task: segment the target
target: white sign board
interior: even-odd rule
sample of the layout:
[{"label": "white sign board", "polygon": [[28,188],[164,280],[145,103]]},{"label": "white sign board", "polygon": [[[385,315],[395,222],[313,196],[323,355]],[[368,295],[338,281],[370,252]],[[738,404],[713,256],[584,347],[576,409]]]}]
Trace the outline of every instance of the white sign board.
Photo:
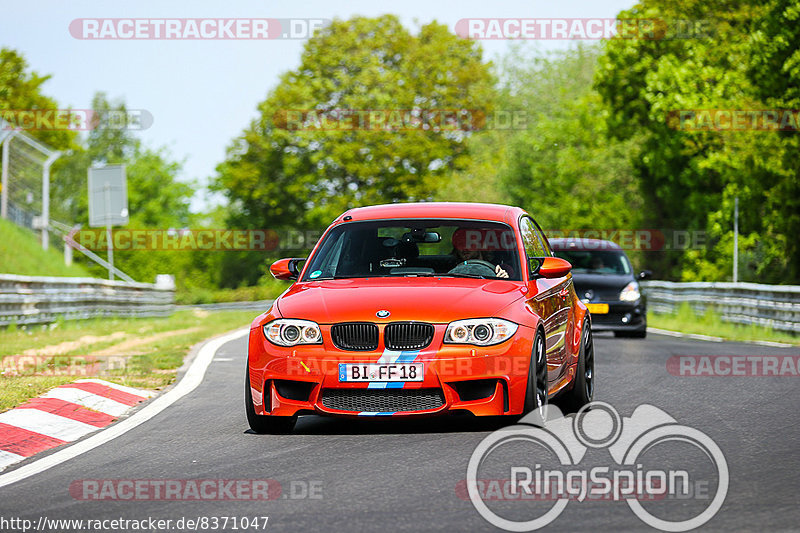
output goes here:
[{"label": "white sign board", "polygon": [[128,214],[127,185],[124,165],[112,165],[100,168],[90,168],[88,172],[89,202],[89,227],[117,226],[126,225],[129,220]]}]

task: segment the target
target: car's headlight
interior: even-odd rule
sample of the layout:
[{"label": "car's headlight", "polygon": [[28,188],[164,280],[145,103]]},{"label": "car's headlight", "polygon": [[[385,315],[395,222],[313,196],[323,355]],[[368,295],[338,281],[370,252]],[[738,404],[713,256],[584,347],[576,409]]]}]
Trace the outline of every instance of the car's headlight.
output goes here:
[{"label": "car's headlight", "polygon": [[482,346],[486,346],[501,343],[514,335],[518,328],[517,324],[506,320],[491,318],[479,318],[454,321],[449,324],[445,333],[444,340],[445,343],[463,344],[470,344]]},{"label": "car's headlight", "polygon": [[624,287],[620,293],[619,298],[621,301],[632,302],[639,300],[641,296],[639,285],[636,281],[632,281]]},{"label": "car's headlight", "polygon": [[314,322],[305,320],[293,319],[277,319],[263,326],[263,331],[266,338],[274,344],[281,346],[292,346],[300,344],[322,344],[322,336],[319,326]]}]

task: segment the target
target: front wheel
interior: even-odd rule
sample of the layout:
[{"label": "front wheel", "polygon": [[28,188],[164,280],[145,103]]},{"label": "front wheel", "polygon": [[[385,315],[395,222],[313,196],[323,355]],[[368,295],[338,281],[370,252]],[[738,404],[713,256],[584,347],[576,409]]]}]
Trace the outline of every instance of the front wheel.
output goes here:
[{"label": "front wheel", "polygon": [[582,341],[573,386],[571,390],[567,392],[564,399],[567,406],[576,410],[589,403],[593,400],[594,394],[594,351],[591,327],[587,319],[584,323],[583,328]]},{"label": "front wheel", "polygon": [[539,331],[535,336],[529,369],[523,415],[525,415],[537,409],[543,422],[545,414],[544,412],[548,401],[548,387],[546,353],[543,334]]},{"label": "front wheel", "polygon": [[280,434],[289,433],[293,430],[296,423],[297,417],[271,416],[256,414],[253,403],[249,375],[249,371],[246,371],[245,382],[245,406],[248,423],[250,427],[255,433],[262,434]]}]

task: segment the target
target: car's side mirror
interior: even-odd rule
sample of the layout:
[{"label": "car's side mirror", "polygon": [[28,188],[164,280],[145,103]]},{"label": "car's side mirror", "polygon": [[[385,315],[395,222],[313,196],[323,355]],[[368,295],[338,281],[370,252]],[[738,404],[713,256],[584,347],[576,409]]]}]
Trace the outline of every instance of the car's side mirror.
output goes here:
[{"label": "car's side mirror", "polygon": [[641,280],[646,280],[651,278],[652,276],[652,271],[648,270],[642,270],[638,275],[638,279]]},{"label": "car's side mirror", "polygon": [[299,274],[299,270],[298,263],[306,260],[303,258],[285,258],[277,261],[270,266],[270,272],[276,279],[283,280],[294,280],[298,278]]},{"label": "car's side mirror", "polygon": [[539,264],[538,268],[533,273],[534,278],[538,277],[551,279],[552,278],[558,278],[566,276],[571,271],[572,265],[567,261],[563,259],[555,257],[545,257]]}]

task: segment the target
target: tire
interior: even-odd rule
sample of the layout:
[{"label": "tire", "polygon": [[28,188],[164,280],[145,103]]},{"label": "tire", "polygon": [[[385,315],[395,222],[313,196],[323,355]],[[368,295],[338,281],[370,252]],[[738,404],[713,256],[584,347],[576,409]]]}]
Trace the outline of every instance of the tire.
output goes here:
[{"label": "tire", "polygon": [[548,386],[545,341],[541,331],[537,331],[535,338],[529,366],[528,379],[523,412],[523,416],[537,409],[544,422],[545,408],[548,402]]},{"label": "tire", "polygon": [[245,407],[248,423],[253,432],[260,434],[282,434],[289,433],[293,430],[298,417],[291,417],[264,415],[259,415],[255,413],[250,385],[249,371],[246,371],[245,380]]},{"label": "tire", "polygon": [[575,376],[573,386],[564,396],[564,402],[567,407],[577,410],[592,401],[594,397],[594,352],[593,339],[590,324],[586,320],[583,327],[581,347],[579,353],[579,357]]}]

